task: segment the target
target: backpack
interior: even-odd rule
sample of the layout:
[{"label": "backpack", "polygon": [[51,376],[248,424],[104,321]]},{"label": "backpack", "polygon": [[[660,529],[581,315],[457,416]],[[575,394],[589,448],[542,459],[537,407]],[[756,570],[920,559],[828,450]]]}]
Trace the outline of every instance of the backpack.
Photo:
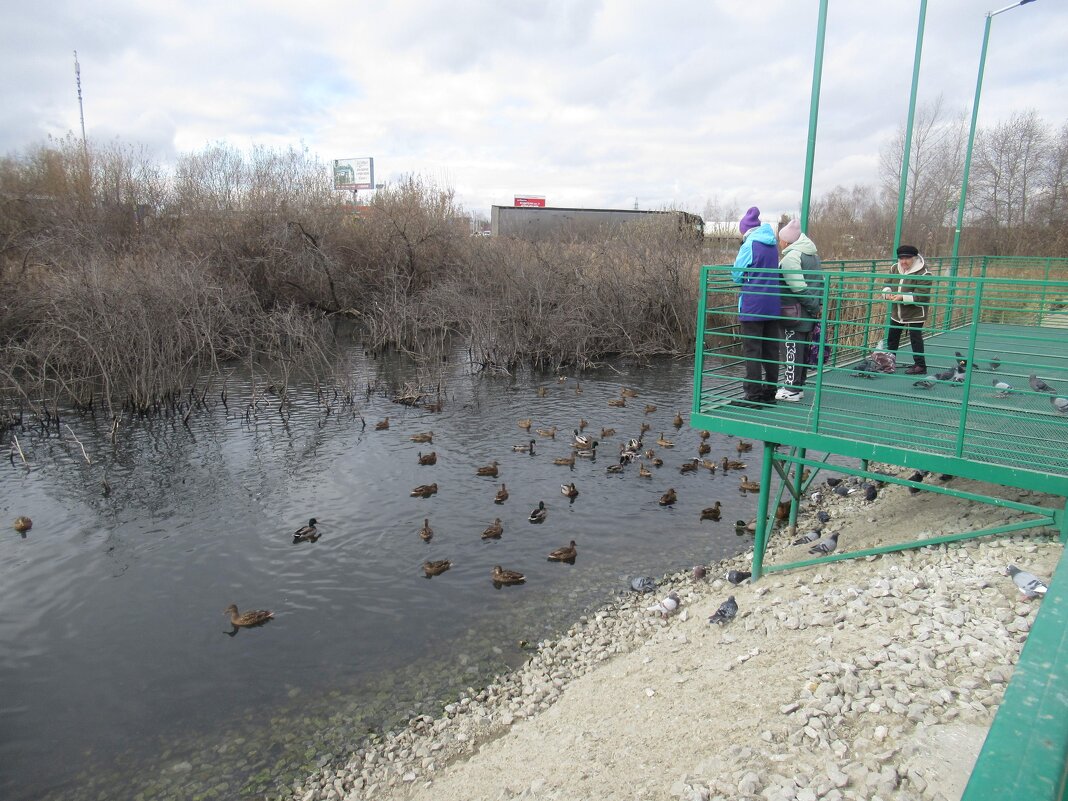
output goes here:
[{"label": "backpack", "polygon": [[896,354],[878,350],[871,353],[868,359],[874,369],[873,372],[893,373],[896,371]]}]

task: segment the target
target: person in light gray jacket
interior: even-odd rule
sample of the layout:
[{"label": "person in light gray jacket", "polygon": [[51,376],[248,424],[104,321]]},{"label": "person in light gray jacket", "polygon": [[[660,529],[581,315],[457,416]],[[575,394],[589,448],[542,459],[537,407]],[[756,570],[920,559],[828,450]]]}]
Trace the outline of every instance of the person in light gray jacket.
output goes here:
[{"label": "person in light gray jacket", "polygon": [[793,219],[780,229],[778,236],[783,251],[780,263],[782,286],[780,295],[783,311],[795,306],[798,312],[797,317],[784,317],[784,353],[783,386],[778,389],[775,399],[790,402],[800,401],[804,395],[803,388],[807,378],[807,355],[814,325],[820,320],[823,289],[823,277],[820,258],[815,243],[801,231],[799,220]]}]

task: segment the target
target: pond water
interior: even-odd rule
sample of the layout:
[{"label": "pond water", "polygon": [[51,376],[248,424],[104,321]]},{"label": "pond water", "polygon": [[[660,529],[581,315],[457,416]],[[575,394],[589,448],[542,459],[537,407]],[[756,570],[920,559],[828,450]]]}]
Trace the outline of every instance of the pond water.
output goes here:
[{"label": "pond water", "polygon": [[[112,448],[106,422],[70,416],[59,434],[18,433],[31,470],[16,458],[2,467],[0,563],[0,796],[9,801],[48,798],[261,798],[356,745],[369,731],[387,729],[470,686],[479,687],[529,656],[524,646],[563,630],[583,613],[623,591],[628,575],[654,575],[725,557],[748,545],[734,534],[733,520],[751,518],[756,498],[739,493],[737,472],[679,474],[680,463],[697,455],[698,433],[687,425],[676,431],[671,418],[690,404],[692,363],[683,359],[636,370],[603,369],[558,383],[552,375],[514,379],[469,375],[458,365],[447,379],[445,407],[438,414],[373,395],[359,399],[361,419],[338,407],[325,416],[312,387],[294,387],[292,414],[286,425],[268,404],[246,417],[249,386],[230,381],[230,406],[195,412],[188,423],[160,418],[126,423]],[[637,435],[643,420],[653,425],[645,440],[666,462],[647,480],[633,464],[621,476],[606,473],[624,439]],[[602,457],[558,467],[581,417],[602,443]],[[273,609],[276,618],[263,627],[232,632],[223,609]],[[526,585],[496,589],[489,576],[495,564],[526,573]],[[576,539],[579,554],[574,565],[547,562],[546,553]],[[311,517],[319,519],[320,540],[293,545],[292,532]],[[713,433],[711,457],[736,457],[734,440]],[[451,559],[451,571],[427,580],[420,566],[425,560]],[[358,384],[380,379],[384,364],[360,361]],[[525,433],[516,424],[531,417],[534,428],[558,427],[555,439]],[[549,507],[546,523],[531,526],[526,517],[540,499]],[[700,510],[720,500],[723,522],[699,522]],[[22,538],[9,527],[17,515],[32,516],[34,528]],[[500,540],[483,540],[479,533],[498,516],[504,525]],[[435,481],[440,491],[428,499],[409,497],[410,488]],[[640,393],[622,408],[608,406],[625,385]],[[476,476],[476,467],[498,460],[499,479]],[[671,486],[679,492],[677,505],[662,508],[656,501]],[[582,494],[570,504],[559,486],[573,480]],[[417,535],[425,517],[436,532],[428,544]],[[433,430],[433,445],[411,443],[410,435]],[[416,454],[434,450],[435,466],[419,466]],[[502,481],[511,493],[502,506],[493,502]],[[654,444],[660,432],[677,443],[671,450]],[[535,438],[534,456],[511,448]],[[373,423],[389,415],[390,428],[376,431]],[[88,466],[74,435],[94,461]],[[758,457],[748,473],[759,476]]]}]

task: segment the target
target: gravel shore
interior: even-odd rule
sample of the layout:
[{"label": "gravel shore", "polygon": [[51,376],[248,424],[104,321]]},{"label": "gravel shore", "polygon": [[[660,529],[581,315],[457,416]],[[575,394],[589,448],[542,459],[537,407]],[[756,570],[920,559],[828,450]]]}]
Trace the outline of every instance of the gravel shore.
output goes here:
[{"label": "gravel shore", "polygon": [[[1002,570],[1011,562],[1048,579],[1062,552],[1055,531],[976,540],[771,574],[756,584],[729,585],[722,577],[729,568],[748,569],[749,554],[710,567],[704,580],[685,572],[663,577],[655,594],[629,596],[581,619],[557,640],[542,642],[525,666],[485,689],[473,688],[445,707],[439,718],[413,718],[407,728],[370,743],[341,764],[321,769],[292,791],[296,801],[566,799],[829,801],[949,801],[959,798],[1041,601],[1025,602]],[[823,534],[840,533],[840,549],[847,551],[1020,520],[1021,512],[890,485],[873,502],[823,491],[799,519],[799,532],[812,527],[817,509],[831,514]],[[1062,499],[955,479],[954,486],[1034,504],[1056,506]],[[768,551],[767,564],[795,561],[808,554],[777,533]],[[739,616],[726,626],[711,626],[707,619],[730,594],[737,598]],[[680,596],[679,610],[667,619],[647,609],[672,590]]]}]

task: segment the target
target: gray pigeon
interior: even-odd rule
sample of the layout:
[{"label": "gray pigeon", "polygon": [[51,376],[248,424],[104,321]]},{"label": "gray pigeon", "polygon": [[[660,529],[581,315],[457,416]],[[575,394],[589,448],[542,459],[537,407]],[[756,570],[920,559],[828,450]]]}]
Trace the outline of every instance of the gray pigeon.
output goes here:
[{"label": "gray pigeon", "polygon": [[709,619],[709,623],[714,623],[722,625],[728,623],[736,617],[738,610],[738,606],[733,595],[726,600]]},{"label": "gray pigeon", "polygon": [[935,378],[940,381],[946,381],[953,380],[956,374],[956,370],[952,368],[939,372],[935,374]]},{"label": "gray pigeon", "polygon": [[736,585],[750,578],[752,574],[748,571],[743,571],[732,569],[726,573],[725,578],[729,583]]},{"label": "gray pigeon", "polygon": [[878,494],[876,486],[870,483],[865,483],[863,487],[865,495],[865,500],[872,503],[876,498]]},{"label": "gray pigeon", "polygon": [[991,371],[995,371],[998,370],[1001,364],[1000,357],[999,355],[995,355],[991,360],[989,366]]},{"label": "gray pigeon", "polygon": [[934,386],[934,382],[929,379],[921,379],[913,383],[913,386],[918,388],[925,389],[930,389]]},{"label": "gray pigeon", "polygon": [[816,542],[809,550],[809,554],[830,554],[836,549],[839,533],[835,533]]},{"label": "gray pigeon", "polygon": [[1050,402],[1055,411],[1061,414],[1068,414],[1068,398],[1050,396]]},{"label": "gray pigeon", "polygon": [[1015,566],[1010,564],[1004,571],[1006,575],[1011,576],[1013,580],[1025,598],[1030,599],[1034,598],[1040,595],[1045,595],[1048,590],[1048,585],[1032,573],[1021,570]]},{"label": "gray pigeon", "polygon": [[1038,378],[1036,374],[1031,374],[1029,377],[1029,384],[1032,390],[1039,392],[1044,392],[1055,393],[1054,389],[1042,379]]},{"label": "gray pigeon", "polygon": [[652,577],[646,576],[637,576],[631,580],[630,585],[631,589],[636,592],[641,593],[653,592],[657,586],[656,582]]},{"label": "gray pigeon", "polygon": [[656,604],[647,608],[647,611],[659,613],[662,618],[666,618],[673,614],[678,608],[680,601],[678,594],[673,591]]},{"label": "gray pigeon", "polygon": [[821,527],[808,532],[794,540],[791,544],[795,546],[812,543],[820,539],[822,532]]},{"label": "gray pigeon", "polygon": [[819,522],[824,524],[828,522],[831,518],[830,514],[823,510],[817,511],[817,518]]},{"label": "gray pigeon", "polygon": [[1013,391],[1014,387],[1006,381],[995,378],[992,382],[994,389],[997,390],[994,397],[1006,397]]},{"label": "gray pigeon", "polygon": [[833,490],[835,494],[844,497],[856,492],[856,488],[843,483],[834,486]]}]

